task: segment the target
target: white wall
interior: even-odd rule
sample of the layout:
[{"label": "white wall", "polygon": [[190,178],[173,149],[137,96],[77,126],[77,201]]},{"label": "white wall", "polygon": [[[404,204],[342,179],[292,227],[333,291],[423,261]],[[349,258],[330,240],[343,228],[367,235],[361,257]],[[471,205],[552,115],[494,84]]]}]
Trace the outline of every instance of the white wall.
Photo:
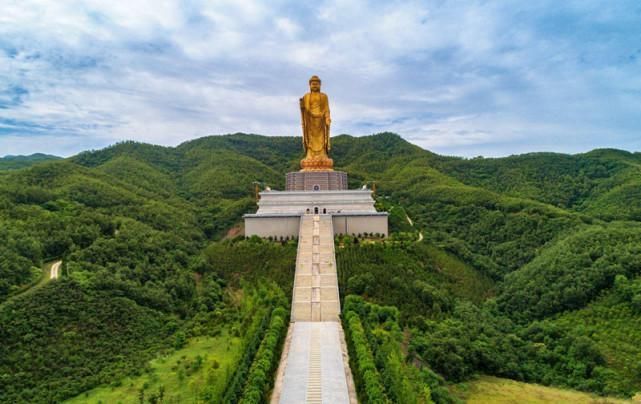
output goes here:
[{"label": "white wall", "polygon": [[388,235],[388,215],[360,215],[358,216],[333,216],[333,222],[334,234],[344,234],[355,235],[367,233],[376,233],[383,234],[386,238]]},{"label": "white wall", "polygon": [[255,235],[265,238],[270,236],[275,237],[298,237],[300,218],[299,216],[288,216],[286,217],[245,217],[245,235],[249,237]]},{"label": "white wall", "polygon": [[[300,216],[245,216],[245,235],[249,237],[255,235],[265,238],[270,236],[279,238],[281,237],[298,237],[300,220]],[[335,215],[332,217],[334,234],[344,234],[355,235],[367,233],[378,233],[388,237],[388,215]]]}]

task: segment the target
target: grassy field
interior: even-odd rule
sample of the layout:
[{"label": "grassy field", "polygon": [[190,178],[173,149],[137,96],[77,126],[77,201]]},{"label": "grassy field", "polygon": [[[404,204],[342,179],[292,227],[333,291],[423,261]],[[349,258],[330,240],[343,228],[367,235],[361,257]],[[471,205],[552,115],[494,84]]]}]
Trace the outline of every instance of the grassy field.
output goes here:
[{"label": "grassy field", "polygon": [[241,354],[241,339],[222,334],[216,337],[198,337],[190,340],[185,347],[165,356],[152,360],[147,368],[145,373],[136,377],[129,377],[110,386],[99,387],[67,401],[67,403],[91,403],[116,404],[139,403],[142,390],[146,401],[154,396],[158,397],[162,389],[163,403],[191,403],[202,402],[206,394],[209,402],[215,402],[219,400]]},{"label": "grassy field", "polygon": [[512,403],[527,404],[550,403],[584,404],[611,403],[632,403],[641,402],[641,396],[638,401],[629,401],[613,398],[605,398],[577,391],[548,387],[536,384],[524,383],[511,380],[487,376],[481,376],[475,380],[457,385],[452,388],[452,394],[469,404],[503,404]]}]

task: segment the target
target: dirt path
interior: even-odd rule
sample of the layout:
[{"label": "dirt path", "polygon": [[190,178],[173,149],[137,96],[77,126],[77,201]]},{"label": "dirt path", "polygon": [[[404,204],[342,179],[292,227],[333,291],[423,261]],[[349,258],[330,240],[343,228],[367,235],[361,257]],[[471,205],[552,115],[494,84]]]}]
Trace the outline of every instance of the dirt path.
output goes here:
[{"label": "dirt path", "polygon": [[408,223],[413,227],[414,226],[413,222],[410,217],[406,214],[406,218]]},{"label": "dirt path", "polygon": [[59,260],[52,264],[50,271],[50,279],[58,279],[60,275],[60,269],[62,262],[63,261]]},{"label": "dirt path", "polygon": [[26,285],[20,290],[8,296],[6,300],[0,303],[1,306],[17,297],[30,293],[51,281],[51,280],[60,278],[61,272],[61,268],[62,260],[59,260],[52,263],[51,262],[44,265],[42,269],[42,274],[39,280],[35,282],[30,285]]},{"label": "dirt path", "polygon": [[[409,224],[413,227],[414,227],[414,224],[411,218],[406,214],[406,219]],[[417,242],[421,242],[424,238],[422,231],[419,231],[419,238],[418,236]]]}]

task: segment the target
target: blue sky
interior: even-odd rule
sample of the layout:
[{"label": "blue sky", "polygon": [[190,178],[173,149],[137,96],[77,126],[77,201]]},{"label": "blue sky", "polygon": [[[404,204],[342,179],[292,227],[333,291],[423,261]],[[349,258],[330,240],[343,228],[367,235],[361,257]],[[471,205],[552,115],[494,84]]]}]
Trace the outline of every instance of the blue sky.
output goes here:
[{"label": "blue sky", "polygon": [[641,151],[641,2],[635,0],[601,1],[355,1],[200,1],[158,0],[66,1],[0,0],[0,155],[43,152],[66,156],[129,139],[171,146],[204,135],[244,132],[271,135],[301,135],[297,100],[307,89],[307,80],[313,73],[323,78],[323,91],[329,95],[333,121],[332,132],[364,135],[389,130],[422,147],[442,154],[468,156],[500,156],[535,151],[581,152],[604,146]]}]

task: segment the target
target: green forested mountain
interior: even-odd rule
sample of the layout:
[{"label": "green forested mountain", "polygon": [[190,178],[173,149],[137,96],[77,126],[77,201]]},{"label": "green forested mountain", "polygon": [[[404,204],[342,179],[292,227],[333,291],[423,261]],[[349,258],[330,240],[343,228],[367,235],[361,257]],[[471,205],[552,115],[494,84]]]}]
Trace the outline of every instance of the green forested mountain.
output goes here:
[{"label": "green forested mountain", "polygon": [[56,156],[39,153],[36,153],[28,156],[12,156],[10,155],[0,158],[0,170],[8,170],[24,168],[40,162],[46,161],[57,160],[62,159]]},{"label": "green forested mountain", "polygon": [[496,159],[452,159],[434,162],[435,167],[469,185],[477,186],[501,193],[528,198],[570,210],[587,213],[608,220],[626,218],[636,220],[641,219],[638,202],[639,190],[636,186],[641,179],[641,153],[632,153],[611,149],[598,149],[584,154],[568,155],[553,153],[533,153]]},{"label": "green forested mountain", "polygon": [[[641,336],[641,154],[605,149],[574,155],[538,153],[492,159],[464,159],[436,155],[408,143],[395,134],[385,133],[366,137],[336,136],[331,146],[336,168],[349,172],[352,187],[376,181],[378,207],[390,211],[391,240],[363,240],[363,235],[337,238],[341,297],[350,296],[350,326],[365,334],[381,377],[382,393],[389,399],[402,396],[398,386],[414,383],[429,385],[433,401],[452,402],[445,386],[481,373],[628,397],[641,391],[641,348],[635,343]],[[223,382],[205,382],[196,398],[212,402],[242,394],[249,366],[274,317],[290,298],[296,248],[295,240],[274,242],[233,238],[243,213],[255,211],[254,182],[283,189],[285,172],[297,169],[302,150],[299,138],[237,134],[196,139],[174,148],[130,142],[16,170],[0,171],[0,342],[0,402],[50,402],[71,398],[100,385],[118,389],[124,377],[147,377],[159,384],[147,362],[160,354],[187,347],[194,338],[231,338],[243,347],[228,358],[236,372],[225,370],[222,359],[206,371]],[[41,280],[44,263],[63,260],[62,279],[30,287]],[[201,372],[192,365],[175,365],[183,379]],[[140,393],[149,401],[165,393],[150,387]]]}]

